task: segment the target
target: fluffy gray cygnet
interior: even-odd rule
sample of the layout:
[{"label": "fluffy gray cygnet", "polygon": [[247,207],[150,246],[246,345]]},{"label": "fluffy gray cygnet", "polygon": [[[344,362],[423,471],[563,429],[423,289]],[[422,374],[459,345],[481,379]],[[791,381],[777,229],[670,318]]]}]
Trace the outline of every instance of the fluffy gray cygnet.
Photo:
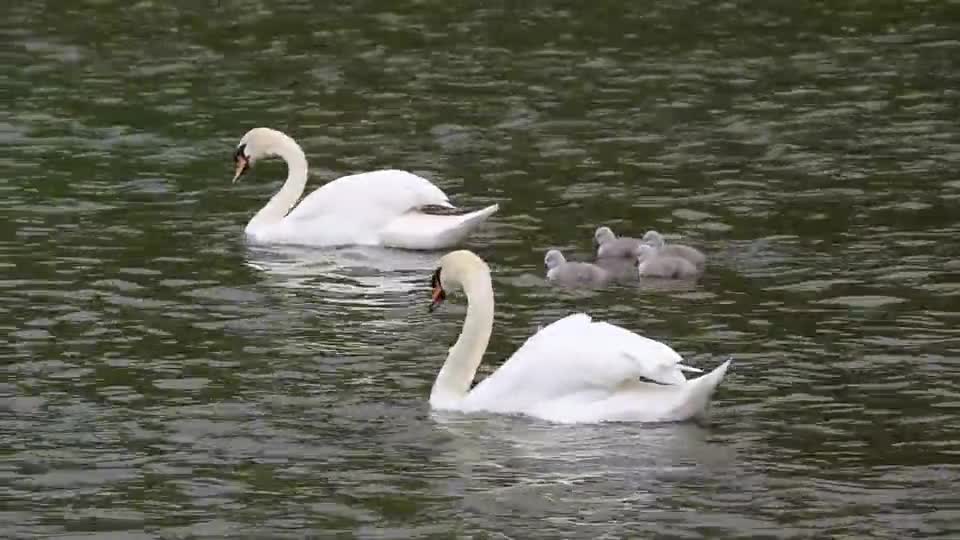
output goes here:
[{"label": "fluffy gray cygnet", "polygon": [[678,244],[666,244],[665,240],[659,232],[651,230],[645,233],[643,237],[643,243],[647,244],[654,248],[658,254],[666,256],[679,257],[692,263],[701,272],[704,270],[706,262],[706,256],[698,250],[689,246]]},{"label": "fluffy gray cygnet", "polygon": [[636,238],[626,237],[617,237],[609,227],[601,226],[595,230],[594,240],[597,245],[597,258],[622,257],[636,258],[639,254],[639,246],[643,243]]},{"label": "fluffy gray cygnet", "polygon": [[650,245],[645,244],[640,247],[640,254],[638,258],[638,274],[642,278],[691,279],[699,276],[700,272],[692,262],[680,257],[662,254]]},{"label": "fluffy gray cygnet", "polygon": [[602,268],[593,264],[580,262],[568,262],[559,250],[553,249],[546,253],[544,260],[547,271],[547,279],[554,283],[570,286],[596,286],[606,284],[611,278],[610,274]]},{"label": "fluffy gray cygnet", "polygon": [[611,281],[627,284],[636,282],[639,278],[637,270],[637,257],[602,257],[596,259],[593,264],[600,267],[609,274]]}]

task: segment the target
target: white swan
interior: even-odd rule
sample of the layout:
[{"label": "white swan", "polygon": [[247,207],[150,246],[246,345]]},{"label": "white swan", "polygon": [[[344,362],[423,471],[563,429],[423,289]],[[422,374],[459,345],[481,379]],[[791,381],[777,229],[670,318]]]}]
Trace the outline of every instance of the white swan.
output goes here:
[{"label": "white swan", "polygon": [[702,371],[682,364],[682,358],[668,346],[607,323],[594,322],[585,314],[570,315],[543,328],[530,338],[495,372],[470,390],[471,384],[488,344],[493,325],[494,301],[490,272],[486,264],[472,252],[461,250],[444,255],[432,278],[433,295],[430,310],[435,309],[446,297],[448,291],[462,288],[467,297],[468,307],[461,334],[452,348],[432,387],[429,403],[433,409],[523,414],[555,422],[645,421],[649,422],[680,421],[702,415],[730,363],[729,359],[711,372],[687,381],[683,371]]},{"label": "white swan", "polygon": [[250,221],[244,232],[254,242],[327,246],[346,245],[371,245],[426,250],[449,247],[461,241],[499,208],[496,204],[480,210],[459,215],[442,190],[425,179],[405,171],[381,170],[341,177],[322,186],[307,196],[294,207],[304,190],[307,180],[307,162],[303,150],[291,137],[277,130],[260,127],[249,130],[240,141],[234,154],[235,182],[260,158],[278,156],[286,162],[289,174],[282,187]]}]

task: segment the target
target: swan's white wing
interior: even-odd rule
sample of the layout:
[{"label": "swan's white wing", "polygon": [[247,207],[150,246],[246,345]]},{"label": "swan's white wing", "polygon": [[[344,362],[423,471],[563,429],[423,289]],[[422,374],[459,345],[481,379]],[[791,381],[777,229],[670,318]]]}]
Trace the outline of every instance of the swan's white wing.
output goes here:
[{"label": "swan's white wing", "polygon": [[613,392],[583,392],[535,404],[524,411],[533,416],[552,421],[566,423],[584,422],[623,421],[662,422],[682,421],[700,416],[706,412],[710,399],[727,371],[731,361],[727,361],[709,373],[688,381],[682,385],[662,385],[639,381],[629,381],[624,383]]},{"label": "swan's white wing", "polygon": [[497,211],[497,204],[478,211],[457,215],[434,215],[420,211],[426,207],[454,208],[443,191],[425,179],[408,172],[396,170],[381,170],[342,177],[322,186],[303,199],[287,216],[275,231],[273,236],[288,241],[316,245],[365,244],[414,249],[438,249],[451,246],[461,241],[489,216]]},{"label": "swan's white wing", "polygon": [[434,250],[453,246],[461,241],[489,217],[498,210],[498,205],[494,204],[483,209],[459,215],[435,215],[414,210],[406,213],[390,221],[380,232],[380,240],[383,245],[402,248]]},{"label": "swan's white wing", "polygon": [[682,371],[700,371],[682,364],[682,358],[667,345],[641,336],[611,324],[593,321],[586,314],[574,314],[559,320],[544,328],[527,340],[519,350],[493,374],[476,386],[465,400],[465,407],[490,410],[517,410],[543,401],[576,394],[596,392],[600,394],[614,391],[625,382],[644,378],[663,384],[677,385],[687,382]]},{"label": "swan's white wing", "polygon": [[322,186],[308,195],[288,214],[287,219],[295,221],[308,221],[322,216],[335,215],[359,217],[368,216],[375,218],[384,224],[390,220],[418,207],[432,205],[451,206],[445,193],[426,179],[405,171],[397,170],[379,170],[341,177]]}]

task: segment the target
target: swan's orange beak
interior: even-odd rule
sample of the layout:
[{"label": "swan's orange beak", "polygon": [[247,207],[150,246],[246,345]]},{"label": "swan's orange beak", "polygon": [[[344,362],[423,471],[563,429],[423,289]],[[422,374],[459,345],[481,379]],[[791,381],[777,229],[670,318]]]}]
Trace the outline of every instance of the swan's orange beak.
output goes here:
[{"label": "swan's orange beak", "polygon": [[442,287],[438,284],[433,287],[431,303],[429,307],[429,312],[432,312],[440,306],[446,298],[446,294]]},{"label": "swan's orange beak", "polygon": [[239,154],[234,157],[235,165],[235,175],[233,178],[232,183],[236,183],[241,176],[246,173],[249,168],[250,164],[248,159],[242,155]]},{"label": "swan's orange beak", "polygon": [[434,272],[431,278],[432,295],[431,299],[431,303],[428,310],[429,312],[433,312],[446,298],[446,294],[442,286],[441,279],[441,268],[437,268]]}]

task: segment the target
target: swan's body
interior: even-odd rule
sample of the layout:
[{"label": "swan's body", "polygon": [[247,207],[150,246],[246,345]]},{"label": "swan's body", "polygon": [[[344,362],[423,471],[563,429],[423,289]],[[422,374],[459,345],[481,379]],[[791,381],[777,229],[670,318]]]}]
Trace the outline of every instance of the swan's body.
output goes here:
[{"label": "swan's body", "polygon": [[455,251],[444,256],[434,276],[434,307],[446,297],[446,289],[462,287],[468,299],[467,314],[460,337],[452,348],[432,388],[430,402],[432,408],[468,412],[481,411],[526,415],[557,422],[645,421],[649,422],[682,421],[701,415],[730,364],[729,360],[709,373],[687,381],[683,371],[702,371],[682,364],[682,358],[668,346],[607,323],[595,322],[585,314],[570,315],[543,328],[530,338],[495,372],[470,390],[471,383],[487,347],[492,330],[494,307],[491,279],[487,265],[470,251]]},{"label": "swan's body", "polygon": [[544,261],[547,270],[546,277],[550,282],[565,286],[585,286],[592,287],[604,285],[613,278],[604,268],[590,263],[567,261],[559,250],[550,250],[546,253]]},{"label": "swan's body", "polygon": [[637,270],[640,278],[648,277],[672,279],[692,279],[698,277],[701,272],[692,262],[681,257],[667,255],[649,245],[643,244],[640,249],[638,260]]},{"label": "swan's body", "polygon": [[597,246],[597,258],[626,258],[635,259],[639,254],[639,248],[642,243],[639,239],[623,236],[617,237],[610,228],[605,226],[601,226],[595,230],[594,240]]},{"label": "swan's body", "polygon": [[281,132],[267,128],[253,128],[240,140],[235,156],[237,167],[236,181],[258,158],[278,156],[286,162],[289,174],[282,187],[250,221],[245,229],[246,236],[254,242],[327,246],[346,245],[377,245],[410,249],[440,249],[457,244],[498,209],[497,204],[478,211],[456,215],[439,215],[425,211],[429,207],[454,208],[443,191],[422,177],[401,170],[382,170],[341,177],[322,186],[298,202],[307,182],[307,161],[302,149],[293,139]]},{"label": "swan's body", "polygon": [[643,237],[643,242],[653,247],[659,255],[678,257],[686,260],[693,264],[700,273],[704,271],[706,263],[706,256],[698,250],[690,246],[679,244],[667,244],[664,238],[659,232],[651,230],[646,232]]}]

